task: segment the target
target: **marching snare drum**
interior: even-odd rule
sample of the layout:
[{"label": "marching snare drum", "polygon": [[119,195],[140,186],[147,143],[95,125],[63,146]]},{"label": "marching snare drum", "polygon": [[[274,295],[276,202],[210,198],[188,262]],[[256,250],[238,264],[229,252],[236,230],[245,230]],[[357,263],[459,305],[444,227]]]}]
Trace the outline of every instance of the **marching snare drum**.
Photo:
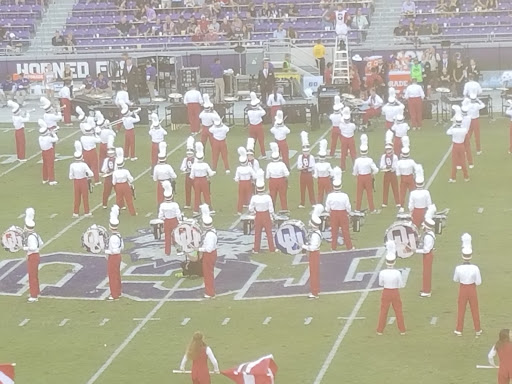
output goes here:
[{"label": "marching snare drum", "polygon": [[200,247],[202,239],[202,231],[200,226],[197,220],[193,219],[185,219],[174,229],[173,233],[173,237],[176,244],[180,247],[182,251],[188,254],[196,251]]},{"label": "marching snare drum", "polygon": [[154,219],[150,221],[150,224],[153,230],[154,238],[156,240],[160,240],[163,232],[163,227],[164,221],[160,219]]},{"label": "marching snare drum", "polygon": [[275,245],[283,253],[291,255],[295,255],[302,252],[302,247],[305,243],[307,238],[307,229],[305,224],[301,221],[292,219],[283,222],[279,227],[274,236]]},{"label": "marching snare drum", "polygon": [[109,237],[107,229],[101,226],[97,225],[91,225],[83,234],[81,240],[83,248],[89,252],[94,254],[98,254],[104,251],[108,245]]},{"label": "marching snare drum", "polygon": [[411,222],[397,221],[388,228],[385,233],[384,242],[391,240],[395,241],[397,253],[397,257],[404,258],[409,258],[414,254],[414,250],[418,248],[419,244],[419,232],[416,226]]},{"label": "marching snare drum", "polygon": [[249,235],[251,232],[254,225],[255,216],[250,214],[243,214],[241,217],[241,221],[243,224],[243,231],[244,235]]},{"label": "marching snare drum", "polygon": [[2,236],[2,245],[5,250],[13,253],[17,252],[23,248],[24,238],[24,230],[21,228],[16,226],[12,226],[4,232]]},{"label": "marching snare drum", "polygon": [[360,232],[360,228],[362,224],[363,225],[365,217],[365,212],[357,211],[355,211],[350,214],[350,220],[351,218],[353,232]]}]

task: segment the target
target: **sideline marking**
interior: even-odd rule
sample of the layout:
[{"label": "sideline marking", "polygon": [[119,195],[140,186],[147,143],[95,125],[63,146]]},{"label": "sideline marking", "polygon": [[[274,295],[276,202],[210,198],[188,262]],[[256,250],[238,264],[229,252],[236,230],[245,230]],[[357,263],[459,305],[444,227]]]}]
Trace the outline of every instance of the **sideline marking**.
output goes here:
[{"label": "sideline marking", "polygon": [[222,323],[221,325],[225,326],[226,325],[229,323],[230,319],[231,318],[225,318]]},{"label": "sideline marking", "polygon": [[431,325],[436,325],[437,321],[438,321],[438,317],[432,317],[431,321],[430,322]]},{"label": "sideline marking", "polygon": [[69,319],[63,319],[59,325],[59,327],[65,326],[69,321]]},{"label": "sideline marking", "polygon": [[50,219],[56,218],[55,217],[59,214],[55,213],[51,215],[50,214]]},{"label": "sideline marking", "polygon": [[25,213],[20,214],[17,218],[18,219],[23,219],[25,217]]},{"label": "sideline marking", "polygon": [[477,213],[482,214],[484,212],[484,208],[483,207],[479,207],[481,208],[478,208]]},{"label": "sideline marking", "polygon": [[[148,321],[159,321],[162,319],[158,318],[152,318],[148,319]],[[144,318],[133,318],[134,321],[143,321],[146,319]]]},{"label": "sideline marking", "polygon": [[[348,320],[351,318],[349,317],[339,317],[336,319],[341,320]],[[362,320],[366,319],[366,317],[354,317],[353,320]]]},{"label": "sideline marking", "polygon": [[19,323],[19,326],[22,327],[26,325],[30,320],[31,319],[25,319]]},{"label": "sideline marking", "polygon": [[186,319],[185,317],[181,323],[182,326],[184,326],[188,324],[188,322],[192,319],[187,317]]},{"label": "sideline marking", "polygon": [[390,317],[387,323],[389,325],[395,324],[394,323],[396,319],[395,317]]},{"label": "sideline marking", "polygon": [[488,365],[476,365],[476,368],[479,369],[496,369],[497,367],[492,366]]},{"label": "sideline marking", "polygon": [[108,318],[104,318],[100,323],[99,326],[104,326],[109,320]]},{"label": "sideline marking", "polygon": [[268,325],[270,322],[272,318],[273,317],[266,317],[262,324],[264,325]]},{"label": "sideline marking", "polygon": [[[381,257],[374,271],[374,273],[371,277],[366,288],[362,293],[347,321],[341,330],[322,366],[313,383],[314,384],[321,384],[324,377],[332,362],[358,313],[369,294],[371,288],[375,282],[378,276],[378,273],[384,264],[385,258],[385,252],[382,251]],[[426,189],[429,188],[437,176],[440,170],[450,155],[452,146],[450,145],[444,156],[430,177],[426,185]]]},{"label": "sideline marking", "polygon": [[147,218],[151,217],[152,213],[153,212],[150,212],[146,214],[145,217]]},{"label": "sideline marking", "polygon": [[312,317],[308,317],[304,319],[304,325],[308,325],[311,324],[311,323],[313,319]]}]

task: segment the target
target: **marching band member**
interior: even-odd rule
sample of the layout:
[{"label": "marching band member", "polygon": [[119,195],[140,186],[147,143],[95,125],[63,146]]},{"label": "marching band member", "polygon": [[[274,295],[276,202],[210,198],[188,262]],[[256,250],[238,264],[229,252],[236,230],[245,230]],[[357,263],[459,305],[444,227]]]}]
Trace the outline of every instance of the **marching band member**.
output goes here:
[{"label": "marching band member", "polygon": [[329,117],[332,125],[331,132],[330,156],[330,157],[334,157],[337,145],[337,143],[340,138],[340,129],[339,127],[343,119],[341,111],[342,111],[343,105],[340,100],[339,96],[335,96],[335,103],[333,106],[333,113]]},{"label": "marching band member", "polygon": [[[213,121],[215,117],[219,117],[218,113],[214,110],[214,106],[211,102],[208,94],[204,94],[203,97],[204,102],[203,106],[204,108],[199,115],[199,119],[201,120],[201,127],[202,125],[200,139],[200,140],[204,147],[208,141],[211,137],[209,130],[213,125]],[[211,146],[211,140],[210,143]]]},{"label": "marching band member", "polygon": [[302,148],[302,154],[298,156],[297,163],[297,168],[300,172],[300,203],[299,208],[305,208],[305,202],[306,188],[309,195],[309,199],[312,206],[315,204],[314,190],[313,179],[313,172],[315,165],[315,158],[310,153],[310,147],[308,135],[308,132],[302,130],[301,134]]},{"label": "marching band member", "polygon": [[[456,122],[456,117],[461,114],[462,118],[461,127],[465,129],[468,133],[471,126],[472,119],[469,113],[469,104],[465,104],[463,103],[460,107],[456,105],[452,106],[452,109],[456,112],[451,120],[452,122]],[[474,165],[471,146],[470,143],[470,139],[467,134],[464,140],[465,154],[465,158],[468,164],[469,169],[473,169]]]},{"label": "marching band member", "polygon": [[260,168],[256,173],[256,190],[257,194],[252,196],[249,205],[249,211],[255,215],[254,224],[254,235],[255,233],[253,251],[254,255],[260,251],[261,241],[261,236],[263,229],[265,232],[270,252],[277,252],[274,243],[272,231],[272,216],[274,213],[274,206],[270,195],[265,193],[264,171]]},{"label": "marching band member", "polygon": [[361,156],[355,160],[353,170],[353,175],[357,177],[357,187],[356,210],[360,212],[361,207],[363,191],[366,191],[370,211],[374,213],[376,212],[373,199],[373,176],[378,173],[378,169],[373,160],[368,155],[368,138],[366,134],[362,134],[361,139],[360,152]]},{"label": "marching band member", "polygon": [[349,223],[349,216],[351,212],[351,207],[350,200],[347,194],[341,191],[342,185],[342,170],[338,167],[333,168],[333,192],[328,194],[325,204],[325,210],[330,214],[331,236],[331,250],[335,251],[337,248],[338,238],[338,234],[341,228],[342,236],[347,249],[348,250],[354,249],[350,236]]},{"label": "marching band member", "polygon": [[201,106],[203,103],[203,98],[201,94],[197,89],[194,83],[185,94],[183,98],[183,101],[187,108],[188,119],[190,127],[191,134],[197,134],[200,130],[200,122],[199,115],[201,111]]},{"label": "marching band member", "polygon": [[338,8],[335,12],[336,25],[335,26],[335,31],[337,35],[340,40],[340,47],[337,48],[342,51],[346,45],[348,41],[347,36],[348,38],[348,32],[349,28],[347,24],[349,20],[349,15],[348,10],[344,9],[345,5],[343,3],[339,3]]},{"label": "marching band member", "polygon": [[151,155],[151,162],[153,168],[158,162],[159,146],[160,143],[164,142],[167,132],[161,125],[157,113],[152,113],[150,118],[152,123],[150,127],[149,134],[152,140]]},{"label": "marching band member", "polygon": [[253,191],[252,183],[256,178],[256,174],[252,167],[248,164],[247,153],[246,149],[240,146],[238,149],[240,165],[236,169],[234,180],[238,183],[238,190],[237,211],[238,215],[242,215],[242,209],[249,204]]},{"label": "marching band member", "polygon": [[190,136],[186,142],[186,155],[183,159],[180,167],[180,171],[185,174],[185,204],[184,208],[188,210],[191,206],[191,197],[193,185],[193,181],[190,177],[190,173],[191,171],[192,165],[195,161],[194,150],[194,137]]},{"label": "marching band member", "polygon": [[202,195],[205,203],[209,206],[211,206],[211,198],[210,193],[209,178],[213,177],[216,174],[204,160],[204,148],[202,142],[196,142],[195,145],[195,162],[192,164],[189,177],[193,181],[194,191],[194,214],[198,214],[201,201],[201,195]]},{"label": "marching band member", "polygon": [[281,92],[279,92],[277,85],[274,89],[273,93],[269,94],[267,100],[267,105],[270,109],[271,115],[271,119],[274,120],[278,111],[282,110],[282,106],[286,103],[284,97],[283,97]]},{"label": "marching band member", "polygon": [[390,130],[394,133],[393,146],[394,144],[394,153],[401,153],[403,138],[408,135],[408,132],[410,129],[409,125],[405,121],[403,114],[398,114],[393,125]]},{"label": "marching band member", "polygon": [[290,135],[290,129],[284,125],[284,121],[283,114],[282,110],[277,110],[275,115],[275,119],[274,126],[269,130],[274,136],[275,142],[277,143],[284,162],[287,167],[290,168],[289,161],[289,149],[288,144],[286,138],[289,133]]},{"label": "marching band member", "polygon": [[80,140],[83,150],[83,154],[84,162],[87,164],[94,174],[94,179],[95,185],[101,184],[99,177],[98,152],[97,154],[96,145],[100,142],[100,138],[95,134],[94,127],[86,123],[85,130],[85,135],[80,138]]},{"label": "marching band member", "polygon": [[38,274],[40,259],[40,255],[39,251],[43,244],[41,237],[35,232],[35,210],[32,208],[27,208],[25,214],[25,226],[24,231],[25,243],[22,249],[27,252],[27,263],[29,286],[29,295],[28,302],[30,303],[37,302],[40,290]]},{"label": "marching band member", "polygon": [[166,163],[167,151],[167,146],[166,142],[159,142],[158,162],[153,169],[153,179],[157,184],[157,204],[160,205],[164,200],[164,194],[163,183],[168,180],[171,184],[175,184],[177,176],[173,168],[170,164]]},{"label": "marching band member", "polygon": [[422,125],[423,115],[423,101],[425,98],[425,94],[422,86],[418,84],[416,78],[411,78],[411,85],[408,85],[404,93],[404,99],[406,99],[408,103],[408,110],[410,115],[412,128],[414,130],[421,129]]},{"label": "marching band member", "polygon": [[271,157],[272,161],[267,166],[265,176],[269,181],[269,191],[275,208],[277,201],[277,196],[279,195],[280,202],[282,210],[288,210],[287,199],[287,189],[288,185],[287,179],[290,173],[288,169],[281,159],[278,146],[275,142],[269,144],[271,151]]},{"label": "marching band member", "polygon": [[507,117],[508,115],[511,119],[511,121],[509,131],[509,149],[508,153],[512,155],[512,100],[510,99],[506,101],[508,106],[505,113],[506,113]]},{"label": "marching band member", "polygon": [[96,119],[96,125],[100,128],[99,135],[100,140],[99,155],[99,161],[100,167],[104,161],[107,156],[107,151],[109,147],[110,137],[112,137],[112,142],[114,138],[115,140],[116,135],[115,131],[111,127],[110,122],[104,118],[100,111],[95,111]]},{"label": "marching band member", "polygon": [[466,165],[465,152],[465,139],[468,133],[467,129],[461,125],[463,120],[462,115],[456,114],[455,118],[455,122],[447,131],[447,135],[452,136],[452,165],[451,176],[449,180],[450,183],[456,183],[456,175],[457,169],[462,169],[465,181],[469,181],[469,176]]},{"label": "marching band member", "polygon": [[107,157],[103,161],[101,168],[101,175],[104,179],[102,202],[103,209],[107,209],[108,200],[112,191],[113,186],[112,181],[112,177],[113,173],[116,168],[115,150],[114,143],[114,136],[109,136],[108,141]]},{"label": "marching band member", "polygon": [[78,105],[75,109],[75,111],[77,115],[77,119],[79,123],[79,127],[83,135],[84,133],[85,135],[85,127],[87,123],[86,115],[82,108],[79,106]]},{"label": "marching band member", "polygon": [[58,183],[55,179],[54,165],[55,159],[55,151],[54,147],[58,140],[56,133],[50,131],[47,126],[43,119],[38,120],[39,128],[39,133],[40,135],[38,140],[42,155],[42,172],[43,184],[49,183],[50,186],[56,185]]},{"label": "marching band member", "polygon": [[225,174],[230,174],[230,169],[228,159],[228,153],[226,140],[227,134],[230,129],[223,123],[221,118],[218,115],[213,118],[213,125],[209,128],[210,138],[210,142],[212,149],[212,165],[214,170],[216,171],[219,155],[221,155],[225,170]]},{"label": "marching band member", "polygon": [[43,114],[43,119],[47,126],[50,132],[54,132],[58,130],[58,122],[62,120],[62,112],[56,112],[51,103],[46,97],[41,97],[40,100],[42,107],[45,111],[44,116]]},{"label": "marching band member", "polygon": [[195,332],[180,365],[180,370],[184,372],[187,361],[188,360],[192,361],[192,367],[191,376],[193,384],[208,384],[211,382],[208,364],[208,358],[214,367],[214,373],[220,373],[218,363],[210,347],[205,344],[203,334],[200,332]]},{"label": "marching band member", "polygon": [[469,100],[466,99],[462,102],[467,105],[469,109],[468,113],[471,118],[471,123],[467,138],[468,142],[466,145],[470,148],[470,142],[473,132],[475,136],[476,150],[477,155],[481,155],[480,130],[480,122],[479,118],[481,109],[485,108],[485,104],[478,98],[476,93],[469,93]]},{"label": "marching band member", "polygon": [[207,204],[201,205],[202,222],[205,232],[202,239],[202,243],[198,250],[198,251],[202,253],[202,267],[205,290],[204,298],[209,299],[215,297],[215,280],[214,271],[217,258],[217,247],[218,239],[216,231],[213,227],[213,221],[209,207]]},{"label": "marching band member", "polygon": [[122,148],[116,148],[116,168],[112,175],[112,181],[116,194],[116,204],[123,209],[127,206],[131,216],[136,216],[137,214],[134,205],[133,199],[134,189],[133,185],[134,179],[129,170],[124,168],[125,163],[124,152]]},{"label": "marching band member", "polygon": [[416,188],[410,192],[409,196],[409,200],[408,207],[411,214],[411,219],[414,225],[419,228],[424,219],[427,208],[432,205],[432,201],[430,193],[427,189],[424,189],[424,173],[423,168],[421,164],[417,164],[415,167],[415,180]]},{"label": "marching band member", "polygon": [[391,187],[395,203],[397,207],[400,207],[399,198],[397,173],[398,156],[394,153],[392,141],[393,141],[393,132],[389,129],[386,133],[385,153],[381,157],[379,166],[382,173],[384,171],[383,182],[383,200],[382,207],[385,208],[388,204],[389,188]]},{"label": "marching band member", "polygon": [[121,253],[124,248],[124,242],[118,230],[120,208],[116,205],[112,206],[109,221],[109,227],[112,233],[109,237],[107,249],[105,251],[107,258],[107,273],[109,282],[110,294],[108,298],[109,301],[118,300],[122,293],[122,286],[120,269],[122,260]]},{"label": "marching band member", "polygon": [[328,143],[326,139],[322,139],[319,143],[319,153],[318,151],[319,160],[314,164],[313,171],[313,178],[317,179],[317,189],[318,187],[317,202],[321,204],[324,200],[324,197],[330,193],[332,188],[331,182],[331,178],[333,175],[333,170],[330,163],[326,161],[327,151],[327,147]]},{"label": "marching band member", "polygon": [[69,125],[71,125],[71,111],[72,107],[71,102],[71,94],[68,82],[66,81],[61,89],[58,94],[62,111],[63,119],[64,124]]},{"label": "marching band member", "polygon": [[370,88],[370,95],[366,102],[369,108],[365,112],[363,116],[363,122],[366,126],[370,119],[377,118],[382,114],[382,110],[383,102],[382,98],[376,94],[375,88]]},{"label": "marching band member", "polygon": [[468,80],[464,85],[463,91],[463,95],[464,97],[468,97],[472,94],[476,94],[477,96],[481,95],[483,91],[480,85],[476,80],[475,82],[475,76],[473,73],[469,73],[468,76]]},{"label": "marching band member", "polygon": [[416,164],[414,160],[410,158],[410,144],[409,137],[405,136],[402,141],[402,146],[400,158],[397,163],[396,171],[396,175],[400,177],[400,187],[399,191],[400,207],[400,212],[404,211],[404,206],[406,198],[407,191],[411,192],[415,188],[414,177],[414,171]]},{"label": "marching band member", "polygon": [[422,289],[420,293],[420,297],[431,297],[432,266],[434,254],[435,235],[433,230],[435,223],[433,217],[436,211],[436,205],[429,205],[425,214],[425,219],[423,222],[422,249],[412,250],[416,253],[423,254],[423,270]]},{"label": "marching band member", "polygon": [[22,115],[19,104],[16,103],[10,100],[7,101],[7,106],[11,108],[12,116],[13,126],[15,130],[15,137],[17,157],[18,161],[22,162],[26,162],[26,153],[25,146],[26,148],[25,134],[24,130],[26,121],[28,123],[30,119],[30,114],[27,112],[26,114]]},{"label": "marching band member", "polygon": [[[502,329],[499,334],[499,339],[489,352],[488,357],[489,364],[493,367],[498,368],[498,384],[509,384],[512,377],[512,352],[511,333],[510,329]],[[499,360],[499,365],[497,367],[494,359],[497,353]]]},{"label": "marching band member", "polygon": [[80,141],[75,141],[74,145],[75,149],[74,156],[75,162],[71,163],[69,169],[69,179],[74,181],[74,200],[73,217],[75,218],[79,216],[79,212],[81,201],[83,201],[84,212],[84,216],[88,217],[92,216],[89,210],[89,192],[88,179],[93,177],[94,175],[92,171],[86,163],[84,162],[82,153],[83,149]]},{"label": "marching band member", "polygon": [[406,330],[404,322],[404,318],[402,308],[402,304],[399,289],[404,287],[405,285],[403,281],[401,271],[394,268],[396,260],[396,245],[394,240],[388,240],[386,243],[387,252],[385,257],[387,269],[381,270],[379,273],[379,285],[384,288],[382,292],[379,319],[377,329],[377,335],[382,335],[387,322],[387,316],[389,308],[392,304],[394,310],[398,328],[402,336],[405,335]]},{"label": "marching band member", "polygon": [[[122,111],[123,105],[132,106],[135,104],[129,99],[129,94],[127,91],[127,87],[125,83],[121,83],[121,89],[116,93],[115,102],[114,102],[116,106],[120,109],[119,113],[119,117],[122,118],[123,116]],[[119,132],[121,128],[122,122],[116,125],[116,131]]]},{"label": "marching band member", "polygon": [[247,151],[248,164],[253,168],[254,172],[258,172],[256,171],[261,168],[260,167],[258,159],[256,159],[254,155],[255,153],[255,139],[250,137],[247,139],[247,143],[246,147]]},{"label": "marching band member", "polygon": [[473,320],[474,328],[476,336],[480,336],[482,332],[480,321],[477,292],[477,286],[481,285],[482,281],[479,267],[470,263],[472,256],[472,239],[470,234],[466,233],[462,235],[462,254],[463,264],[456,266],[453,279],[455,283],[459,283],[458,310],[456,330],[453,332],[458,336],[462,336],[466,307],[469,302]]},{"label": "marching band member", "polygon": [[390,129],[393,125],[395,121],[396,115],[404,113],[405,106],[397,100],[394,94],[390,94],[388,99],[388,103],[382,107],[382,113],[385,117],[386,122],[385,123],[386,129]]},{"label": "marching band member", "polygon": [[247,115],[249,123],[249,137],[252,138],[259,143],[262,158],[266,157],[264,142],[263,118],[266,114],[265,110],[261,107],[260,102],[255,93],[251,91],[250,95],[250,99],[251,109],[247,110]]},{"label": "marching band member", "polygon": [[315,299],[319,297],[320,287],[320,248],[322,240],[322,235],[320,230],[320,226],[322,222],[320,216],[325,208],[320,203],[314,206],[310,221],[309,220],[310,230],[308,243],[303,245],[302,248],[307,251],[308,255],[310,278],[309,277],[310,285],[310,293],[308,298]]},{"label": "marching band member", "polygon": [[134,128],[136,123],[140,122],[140,118],[135,110],[134,112],[129,111],[129,106],[123,103],[121,111],[122,117],[122,121],[125,131],[125,135],[124,152],[128,158],[130,158],[132,162],[138,159],[135,155],[135,133]]},{"label": "marching band member", "polygon": [[162,182],[163,193],[164,197],[164,201],[160,204],[158,214],[158,218],[164,221],[164,225],[163,229],[165,242],[165,253],[168,257],[171,253],[172,234],[174,230],[178,225],[182,217],[182,214],[178,203],[174,202],[174,198],[173,189],[170,180],[166,180]]},{"label": "marching band member", "polygon": [[341,170],[345,172],[346,158],[349,151],[353,164],[356,158],[356,152],[355,145],[354,134],[356,130],[356,126],[351,120],[351,115],[349,107],[344,107],[342,113],[343,120],[339,123],[341,146]]}]

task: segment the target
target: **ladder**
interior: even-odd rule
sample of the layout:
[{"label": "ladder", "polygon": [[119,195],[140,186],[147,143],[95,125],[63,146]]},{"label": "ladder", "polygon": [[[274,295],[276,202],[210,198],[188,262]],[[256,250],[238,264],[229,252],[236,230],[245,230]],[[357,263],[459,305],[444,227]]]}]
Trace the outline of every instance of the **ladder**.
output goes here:
[{"label": "ladder", "polygon": [[337,36],[335,49],[333,66],[332,83],[341,85],[342,84],[350,84],[350,75],[349,71],[350,65],[349,59],[348,42],[348,38],[346,44],[344,39]]}]

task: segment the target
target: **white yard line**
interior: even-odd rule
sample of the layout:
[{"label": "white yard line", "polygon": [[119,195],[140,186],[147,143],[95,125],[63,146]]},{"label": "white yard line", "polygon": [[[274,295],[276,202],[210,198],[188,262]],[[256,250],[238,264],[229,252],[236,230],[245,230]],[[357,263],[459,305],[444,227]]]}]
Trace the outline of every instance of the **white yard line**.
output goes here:
[{"label": "white yard line", "polygon": [[104,318],[100,323],[99,326],[104,326],[108,321],[109,323],[109,319],[108,318]]},{"label": "white yard line", "polygon": [[[353,320],[363,320],[367,318],[365,317],[357,317],[353,318]],[[349,317],[339,317],[336,319],[341,320],[347,320],[351,318]]]},{"label": "white yard line", "polygon": [[270,322],[272,318],[273,317],[266,317],[262,324],[264,325],[268,325]]},{"label": "white yard line", "polygon": [[[324,377],[339,349],[348,332],[370,292],[371,287],[373,286],[384,263],[385,259],[385,254],[384,251],[374,271],[374,273],[371,277],[366,288],[362,293],[353,310],[334,343],[321,368],[313,383],[314,384],[321,384]],[[427,190],[432,184],[439,172],[450,155],[451,151],[451,144],[450,146],[430,177],[427,182],[426,186]]]},{"label": "white yard line", "polygon": [[64,319],[60,322],[59,327],[62,327],[66,325],[69,321],[69,319],[65,318],[67,319]]},{"label": "white yard line", "polygon": [[432,325],[436,325],[438,320],[438,317],[432,317],[430,323]]},{"label": "white yard line", "polygon": [[230,320],[230,318],[225,318],[222,323],[221,325],[224,326],[228,324]]},{"label": "white yard line", "polygon": [[188,318],[188,316],[186,319],[185,317],[181,323],[182,326],[184,326],[188,324],[191,319],[192,318]]},{"label": "white yard line", "polygon": [[26,318],[28,319],[25,319],[19,323],[19,326],[22,327],[26,325],[30,320],[31,319]]},{"label": "white yard line", "polygon": [[304,325],[308,325],[311,324],[311,323],[313,319],[312,317],[308,317],[304,319]]},{"label": "white yard line", "polygon": [[484,208],[483,207],[479,207],[477,211],[477,213],[482,214],[484,212]]},{"label": "white yard line", "polygon": [[390,325],[394,324],[394,323],[396,320],[396,318],[394,317],[390,317],[388,320],[387,324]]}]

